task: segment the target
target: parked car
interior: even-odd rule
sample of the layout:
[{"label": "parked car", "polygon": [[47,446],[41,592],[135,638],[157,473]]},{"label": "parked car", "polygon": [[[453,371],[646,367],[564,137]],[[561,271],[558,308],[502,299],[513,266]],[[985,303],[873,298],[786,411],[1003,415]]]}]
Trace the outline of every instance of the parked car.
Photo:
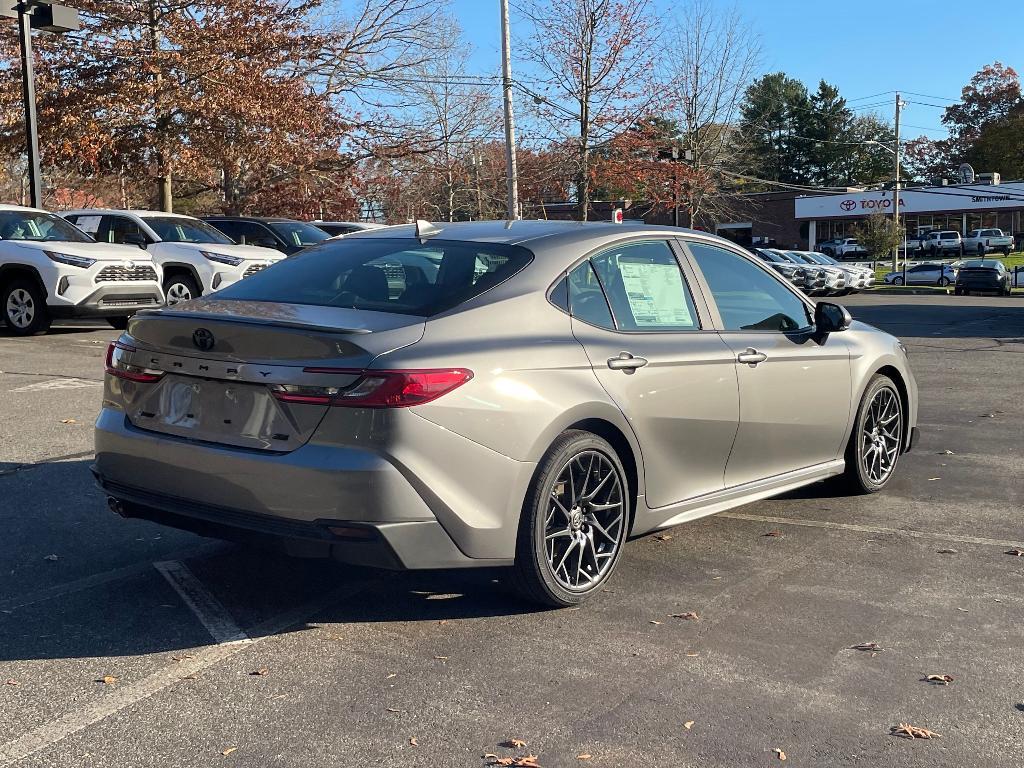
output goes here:
[{"label": "parked car", "polygon": [[999,229],[992,228],[988,229],[976,229],[969,232],[967,236],[962,239],[962,252],[967,255],[976,253],[982,256],[990,252],[1000,251],[1005,255],[1011,254],[1013,246],[1013,239],[1010,235],[1006,235]]},{"label": "parked car", "polygon": [[863,290],[873,282],[873,271],[869,268],[846,264],[845,265],[823,254],[814,252],[798,251],[786,251],[787,255],[804,263],[826,268],[827,269],[837,269],[843,273],[845,286],[838,295],[843,295]]},{"label": "parked car", "polygon": [[156,211],[134,210],[83,209],[65,212],[62,216],[101,242],[135,245],[144,249],[162,269],[164,291],[168,305],[173,305],[225,287],[282,259],[282,254],[276,250],[235,244],[218,230],[194,217]]},{"label": "parked car", "polygon": [[854,321],[840,305],[810,301],[767,265],[723,238],[666,227],[546,221],[498,221],[397,226],[385,236],[359,233],[309,249],[206,299],[137,315],[108,351],[103,402],[97,423],[94,472],[114,511],[218,537],[276,541],[288,551],[392,568],[507,566],[525,595],[548,605],[574,605],[601,590],[629,538],[835,476],[853,492],[872,493],[884,488],[916,435],[918,392],[903,345],[889,334]]},{"label": "parked car", "polygon": [[959,256],[962,252],[962,240],[960,234],[955,231],[932,231],[927,234],[922,242],[921,250],[932,258],[944,255],[954,254]]},{"label": "parked car", "polygon": [[322,229],[309,223],[285,218],[234,216],[210,216],[203,219],[236,243],[275,249],[287,255],[291,255],[307,247],[321,243],[330,237],[329,233]]},{"label": "parked car", "polygon": [[784,258],[772,249],[764,248],[753,248],[752,252],[762,260],[766,262],[776,271],[795,286],[802,289],[806,292],[811,291],[824,286],[825,278],[823,271],[814,270],[810,271],[805,267],[800,266]]},{"label": "parked car", "polygon": [[954,291],[955,295],[969,295],[973,292],[989,292],[1010,296],[1012,287],[1011,276],[1003,262],[995,259],[964,260],[957,274]]},{"label": "parked car", "polygon": [[96,317],[105,319],[115,328],[126,328],[128,315],[139,309],[160,306],[164,299],[160,282],[160,269],[147,254],[134,247],[100,244],[60,217],[44,210],[11,205],[0,205],[0,306],[3,310],[3,320],[12,335],[25,336],[46,332],[54,318]]},{"label": "parked car", "polygon": [[829,242],[829,244],[821,246],[821,251],[826,254],[842,260],[850,260],[867,257],[867,251],[864,246],[860,244],[856,238],[842,238]]},{"label": "parked car", "polygon": [[[815,265],[819,276],[823,276],[824,280],[819,282],[808,295],[816,295],[837,296],[845,293],[847,286],[847,275],[842,269],[831,266],[821,265]],[[776,249],[772,249],[777,255],[801,267],[808,267],[808,262],[792,252]]]},{"label": "parked car", "polygon": [[342,236],[356,232],[384,228],[388,225],[369,222],[360,222],[326,221],[316,220],[311,223],[318,228],[324,231],[332,237]]},{"label": "parked car", "polygon": [[955,282],[957,277],[957,270],[952,266],[939,263],[924,263],[920,264],[908,265],[906,270],[892,271],[886,274],[884,278],[885,283],[893,285],[931,285],[945,287]]}]

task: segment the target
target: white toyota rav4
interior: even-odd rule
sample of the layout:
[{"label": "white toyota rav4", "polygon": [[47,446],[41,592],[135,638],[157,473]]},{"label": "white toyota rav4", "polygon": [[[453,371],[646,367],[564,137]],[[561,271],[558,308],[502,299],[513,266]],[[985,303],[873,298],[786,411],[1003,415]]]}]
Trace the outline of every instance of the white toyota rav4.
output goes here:
[{"label": "white toyota rav4", "polygon": [[130,246],[98,243],[60,217],[40,209],[0,204],[0,307],[4,321],[13,335],[26,336],[45,332],[55,317],[97,317],[107,319],[114,328],[126,328],[128,316],[140,309],[160,306],[165,301],[161,286],[161,270],[146,252]]},{"label": "white toyota rav4", "polygon": [[163,269],[163,287],[169,305],[201,296],[227,286],[284,258],[283,254],[275,249],[236,244],[217,229],[194,217],[157,211],[87,209],[68,211],[61,215],[102,243],[134,245],[145,249]]}]

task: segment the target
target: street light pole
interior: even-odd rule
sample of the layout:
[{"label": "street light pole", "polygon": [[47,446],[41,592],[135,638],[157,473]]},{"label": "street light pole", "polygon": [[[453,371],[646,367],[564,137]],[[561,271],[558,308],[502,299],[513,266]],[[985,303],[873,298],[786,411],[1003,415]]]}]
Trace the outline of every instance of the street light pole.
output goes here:
[{"label": "street light pole", "polygon": [[42,207],[42,190],[38,140],[38,129],[36,107],[34,68],[31,34],[31,13],[34,3],[29,0],[22,0],[18,4],[18,17],[19,35],[22,63],[22,89],[25,115],[26,149],[30,205],[37,208]]},{"label": "street light pole", "polygon": [[506,146],[507,202],[507,219],[514,220],[519,218],[517,163],[515,143],[515,131],[513,113],[509,18],[509,7],[508,0],[500,0],[502,44],[503,96],[505,140]]},{"label": "street light pole", "polygon": [[[894,176],[895,181],[894,185],[893,212],[895,228],[905,246],[905,237],[900,227],[900,213],[899,209],[900,199],[900,121],[902,102],[897,91],[895,98],[895,116],[894,123],[895,131]],[[896,245],[893,260],[893,272],[897,271],[900,245]]]}]

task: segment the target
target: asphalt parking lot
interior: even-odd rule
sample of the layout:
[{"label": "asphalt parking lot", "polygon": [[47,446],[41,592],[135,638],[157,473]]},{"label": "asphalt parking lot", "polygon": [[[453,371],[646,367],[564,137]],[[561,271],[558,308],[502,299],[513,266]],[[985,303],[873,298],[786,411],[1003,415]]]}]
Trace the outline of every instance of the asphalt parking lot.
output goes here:
[{"label": "asphalt parking lot", "polygon": [[[1007,553],[1024,545],[1024,298],[873,295],[845,299],[853,314],[905,339],[920,384],[922,441],[884,494],[873,497],[836,497],[822,484],[631,542],[605,594],[578,609],[540,612],[505,590],[502,572],[391,574],[279,557],[112,515],[90,480],[91,423],[99,406],[102,354],[115,331],[90,325],[62,326],[46,338],[0,339],[0,766],[482,766],[494,759],[534,754],[540,766],[768,766],[777,764],[815,766],[1020,766],[1024,722],[1024,558]],[[931,730],[941,738],[910,740],[890,732],[903,722]],[[950,675],[949,685],[927,680],[928,675]],[[696,621],[669,616],[693,611]]]}]

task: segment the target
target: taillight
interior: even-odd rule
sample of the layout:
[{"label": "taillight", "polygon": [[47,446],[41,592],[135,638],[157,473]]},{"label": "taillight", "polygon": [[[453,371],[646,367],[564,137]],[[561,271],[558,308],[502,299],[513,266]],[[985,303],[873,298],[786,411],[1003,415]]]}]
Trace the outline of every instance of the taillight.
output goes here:
[{"label": "taillight", "polygon": [[373,370],[355,371],[343,369],[319,368],[305,368],[303,372],[327,374],[332,373],[360,376],[354,383],[345,388],[325,386],[271,385],[271,391],[274,397],[282,402],[371,408],[410,407],[430,402],[462,385],[473,377],[472,371],[462,368],[418,370]]},{"label": "taillight", "polygon": [[162,379],[164,371],[149,369],[126,363],[124,359],[126,353],[131,353],[136,351],[133,347],[117,342],[111,342],[107,349],[105,361],[105,372],[122,379],[143,383],[152,383]]}]

